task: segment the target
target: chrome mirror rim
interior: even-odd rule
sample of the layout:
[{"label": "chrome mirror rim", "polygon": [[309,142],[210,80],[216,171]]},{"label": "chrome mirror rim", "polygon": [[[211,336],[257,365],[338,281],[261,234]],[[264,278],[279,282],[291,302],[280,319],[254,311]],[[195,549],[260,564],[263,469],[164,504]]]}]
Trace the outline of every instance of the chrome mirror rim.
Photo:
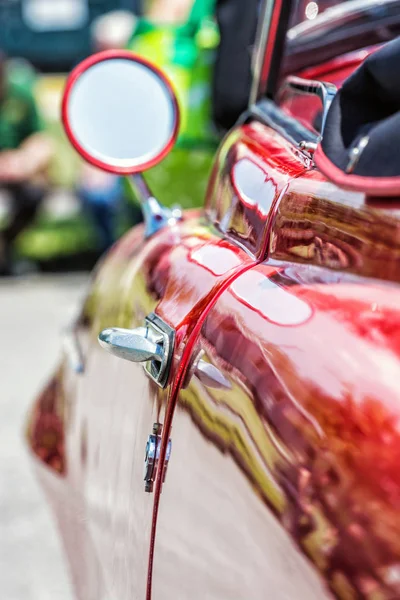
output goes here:
[{"label": "chrome mirror rim", "polygon": [[[150,62],[128,50],[108,50],[92,55],[77,65],[70,74],[67,80],[62,101],[61,115],[64,128],[69,140],[77,152],[88,162],[96,167],[114,174],[125,175],[140,173],[158,164],[170,151],[174,145],[178,136],[180,121],[180,112],[176,95],[170,82],[163,72]],[[128,60],[142,65],[154,73],[164,85],[170,98],[173,107],[174,121],[171,135],[163,148],[156,154],[145,161],[141,160],[133,161],[128,165],[111,164],[91,154],[81,144],[71,125],[69,117],[69,109],[71,97],[75,85],[79,78],[95,65],[111,59],[119,59]]]}]

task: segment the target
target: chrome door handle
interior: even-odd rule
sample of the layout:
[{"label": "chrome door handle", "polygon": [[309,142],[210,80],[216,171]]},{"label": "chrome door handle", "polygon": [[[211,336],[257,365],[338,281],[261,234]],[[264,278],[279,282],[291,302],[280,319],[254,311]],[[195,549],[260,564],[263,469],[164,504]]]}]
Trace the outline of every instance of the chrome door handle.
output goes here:
[{"label": "chrome door handle", "polygon": [[162,337],[155,338],[147,327],[139,327],[135,329],[110,328],[105,329],[100,333],[98,338],[101,346],[106,350],[116,356],[132,362],[146,362],[150,360],[156,360],[162,362],[164,354],[164,348],[157,342],[162,341]]},{"label": "chrome door handle", "polygon": [[145,318],[145,326],[133,329],[107,328],[100,332],[98,339],[101,346],[110,353],[120,358],[138,363],[144,363],[144,367],[149,376],[162,388],[166,386],[168,379],[174,349],[175,331],[156,314],[152,313]]},{"label": "chrome door handle", "polygon": [[[146,319],[146,325],[135,329],[107,328],[100,332],[98,339],[101,346],[107,351],[117,357],[136,363],[144,363],[144,367],[149,376],[161,387],[165,387],[168,380],[174,349],[175,331],[156,315],[152,313]],[[201,352],[190,371],[187,383],[194,374],[206,387],[218,389],[230,389],[231,385],[228,379],[223,375],[219,369],[210,363],[201,359],[203,352]]]}]

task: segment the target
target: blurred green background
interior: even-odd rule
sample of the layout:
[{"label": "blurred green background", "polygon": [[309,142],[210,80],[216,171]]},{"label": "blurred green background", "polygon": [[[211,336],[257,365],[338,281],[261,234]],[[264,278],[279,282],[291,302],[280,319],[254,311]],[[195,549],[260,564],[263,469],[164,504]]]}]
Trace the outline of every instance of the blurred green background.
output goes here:
[{"label": "blurred green background", "polygon": [[[56,151],[49,173],[51,191],[33,225],[24,231],[16,240],[15,249],[17,257],[28,259],[45,267],[72,257],[83,267],[90,266],[96,257],[98,242],[91,220],[83,211],[76,196],[75,189],[80,177],[81,160],[66,139],[60,120],[61,101],[68,70],[90,51],[90,28],[88,24],[81,30],[57,35],[53,33],[27,32],[26,26],[14,20],[16,32],[6,40],[12,53],[29,60],[34,66],[21,59],[13,60],[13,77],[30,79],[45,128],[53,139]],[[169,23],[155,23],[144,17],[137,18],[127,47],[157,64],[169,77],[176,92],[181,114],[181,128],[176,146],[162,163],[144,174],[156,198],[166,206],[177,205],[186,208],[202,206],[213,157],[218,141],[211,122],[211,84],[215,50],[219,42],[219,35],[213,18],[214,0],[188,0],[189,16],[186,22],[176,25]],[[92,1],[88,0],[90,16],[89,25],[98,14],[107,13],[112,8],[124,8],[127,0],[111,1],[100,10]],[[119,235],[131,226],[122,210],[117,229]],[[79,41],[74,56],[67,57],[72,50],[71,35]],[[127,202],[136,202],[129,187],[125,185]],[[85,254],[90,264],[85,263]],[[2,216],[3,225],[7,217]]]},{"label": "blurred green background", "polygon": [[[72,210],[70,215],[62,216],[51,210],[51,201],[39,215],[34,225],[20,235],[16,244],[16,250],[19,256],[36,262],[52,264],[74,255],[95,255],[97,246],[96,233],[89,219],[80,211]],[[153,192],[162,203],[168,205],[178,204],[185,208],[201,206],[203,202],[208,178],[215,149],[210,145],[199,149],[189,148],[175,148],[164,160],[162,164],[147,172],[145,176]],[[35,92],[47,129],[51,134],[55,144],[56,150],[50,174],[54,197],[59,189],[73,195],[81,160],[69,143],[60,124],[60,104],[66,76],[60,75],[44,75],[39,77],[35,85]],[[121,216],[119,231],[120,235],[130,227]],[[136,202],[135,198],[131,196],[127,201]]]}]

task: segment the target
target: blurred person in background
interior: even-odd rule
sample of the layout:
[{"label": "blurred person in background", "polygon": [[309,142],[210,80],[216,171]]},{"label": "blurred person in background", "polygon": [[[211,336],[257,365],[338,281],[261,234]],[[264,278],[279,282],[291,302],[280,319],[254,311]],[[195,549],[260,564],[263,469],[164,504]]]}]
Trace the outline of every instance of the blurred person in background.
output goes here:
[{"label": "blurred person in background", "polygon": [[177,142],[174,148],[162,162],[146,172],[146,179],[156,197],[162,195],[164,203],[170,206],[177,204],[184,208],[200,206],[203,202],[212,161],[219,139],[211,118],[211,89],[216,50],[219,38],[214,16],[215,0],[147,0],[143,6],[143,14],[137,20],[127,47],[157,65],[169,78],[176,94],[180,110],[180,127]]},{"label": "blurred person in background", "polygon": [[196,0],[153,0],[147,2],[148,6],[147,13],[147,17],[155,22],[176,24],[183,23],[187,20],[191,9]]},{"label": "blurred person in background", "polygon": [[0,52],[0,189],[8,192],[11,197],[11,207],[9,220],[6,226],[0,233],[0,275],[8,275],[13,273],[12,252],[13,243],[20,232],[32,223],[46,192],[46,171],[53,154],[52,144],[47,136],[42,130],[41,122],[30,85],[22,81],[16,82],[10,77],[5,55]]},{"label": "blurred person in background", "polygon": [[104,14],[96,18],[92,23],[91,32],[92,45],[95,52],[116,49],[122,49],[126,47],[131,37],[133,31],[136,26],[138,18],[131,12],[124,10],[116,10]]}]

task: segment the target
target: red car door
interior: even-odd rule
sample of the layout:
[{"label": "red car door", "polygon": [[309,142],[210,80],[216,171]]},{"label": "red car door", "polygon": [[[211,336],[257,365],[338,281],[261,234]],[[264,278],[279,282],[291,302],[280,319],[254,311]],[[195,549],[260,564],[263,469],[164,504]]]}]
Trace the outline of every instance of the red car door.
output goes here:
[{"label": "red car door", "polygon": [[[254,263],[254,258],[228,240],[224,240],[206,223],[201,224],[196,213],[171,228],[166,228],[144,245],[142,228],[136,228],[111,251],[95,273],[82,313],[70,334],[63,361],[54,378],[39,398],[31,415],[28,434],[30,446],[38,459],[36,466],[61,527],[78,598],[118,597],[122,600],[146,597],[148,567],[150,558],[154,500],[158,497],[152,484],[156,471],[149,482],[144,481],[147,444],[153,434],[161,435],[168,425],[171,390],[179,379],[180,367],[192,355],[189,340],[211,298],[231,279]],[[151,314],[175,333],[174,351],[171,357],[171,383],[163,388],[151,380],[142,366],[111,355],[101,348],[97,339],[99,332],[109,327],[142,328]],[[172,445],[171,458],[178,453]]]},{"label": "red car door", "polygon": [[[271,324],[261,311],[264,306],[290,339],[290,326],[299,327],[310,319],[312,312],[307,303],[281,288],[273,282],[280,269],[265,266],[252,268],[235,279],[208,313],[195,344],[195,350],[220,373],[220,384],[213,388],[192,377],[188,386],[179,393],[171,433],[174,452],[160,502],[154,558],[153,599],[165,597],[165,590],[173,598],[245,599],[259,597],[313,599],[329,598],[329,594],[323,582],[296,545],[298,539],[283,528],[284,520],[293,519],[293,528],[301,528],[302,502],[307,517],[307,500],[297,488],[302,485],[301,460],[308,450],[301,427],[314,436],[315,422],[290,394],[280,376],[286,355],[278,340],[270,339]],[[287,320],[280,326],[279,317]]]},{"label": "red car door", "polygon": [[249,598],[260,597],[311,599],[336,597],[398,597],[398,581],[395,575],[399,558],[397,494],[400,482],[396,465],[400,442],[396,424],[399,417],[398,379],[400,372],[400,333],[399,288],[348,273],[270,259],[235,278],[208,313],[194,347],[220,374],[220,387],[211,389],[193,376],[187,388],[179,392],[171,435],[175,451],[160,503],[155,550],[153,598],[161,598],[165,589],[178,598]]},{"label": "red car door", "polygon": [[[232,131],[219,151],[208,194],[208,213],[220,230],[237,245],[243,245],[254,258],[248,267],[223,284],[200,316],[190,337],[185,335],[182,342],[191,351],[185,353],[168,405],[172,450],[167,477],[155,506],[154,568],[152,580],[152,598],[174,597],[179,598],[256,598],[267,586],[273,597],[321,598],[329,595],[324,585],[276,520],[286,505],[286,495],[275,469],[283,459],[278,452],[291,454],[289,439],[285,451],[270,434],[269,416],[260,411],[262,397],[272,377],[264,354],[263,321],[245,338],[252,310],[249,306],[260,293],[255,266],[270,243],[270,233],[275,214],[292,181],[307,171],[311,162],[296,146],[267,125],[256,120]],[[274,297],[275,310],[282,304],[282,319],[310,318],[308,305],[283,292],[281,298]],[[200,381],[193,367],[199,358],[212,366],[213,381]],[[201,265],[214,273],[218,271],[217,256],[210,252],[207,265],[204,257]],[[267,287],[269,275],[279,272],[279,268],[267,267],[264,279]],[[291,578],[285,575],[288,559],[291,566]],[[219,361],[220,343],[225,350]],[[250,298],[239,296],[245,289]],[[292,310],[299,315],[290,317]]]},{"label": "red car door", "polygon": [[[266,2],[260,49],[256,62],[253,101],[261,101],[223,141],[210,181],[205,217],[188,213],[145,241],[139,227],[117,244],[97,271],[85,308],[74,329],[72,358],[79,357],[77,374],[66,360],[32,412],[29,430],[30,443],[64,534],[78,596],[84,600],[101,598],[214,598],[220,600],[271,596],[275,599],[342,597],[391,598],[399,596],[397,511],[398,501],[397,429],[398,331],[398,226],[396,215],[369,206],[361,195],[343,192],[325,180],[313,167],[310,153],[315,134],[263,94],[273,94],[280,28],[286,21],[284,2]],[[142,366],[105,353],[98,345],[97,336],[104,328],[142,328],[162,323],[173,337],[169,379],[157,385]],[[156,473],[146,482],[149,455],[155,448]],[[317,121],[318,112],[303,117]]]},{"label": "red car door", "polygon": [[[316,122],[320,107],[314,104],[303,122],[292,123],[294,116],[267,99],[263,110],[253,112],[254,119],[230,133],[223,146],[211,182],[208,197],[208,215],[227,238],[246,248],[258,262],[228,281],[204,311],[189,342],[192,357],[182,364],[168,410],[173,451],[161,495],[156,499],[153,536],[154,548],[150,598],[246,599],[251,598],[297,599],[397,597],[400,593],[398,574],[400,551],[397,541],[399,480],[396,465],[400,440],[397,431],[399,397],[397,383],[400,373],[399,316],[398,260],[397,217],[368,204],[362,194],[344,192],[323,178],[313,167],[306,138],[302,153],[295,139]],[[274,27],[271,19],[265,57],[254,92],[256,99],[268,89],[269,66],[274,59]],[[199,357],[210,365],[213,381],[200,381],[192,367]]]}]

